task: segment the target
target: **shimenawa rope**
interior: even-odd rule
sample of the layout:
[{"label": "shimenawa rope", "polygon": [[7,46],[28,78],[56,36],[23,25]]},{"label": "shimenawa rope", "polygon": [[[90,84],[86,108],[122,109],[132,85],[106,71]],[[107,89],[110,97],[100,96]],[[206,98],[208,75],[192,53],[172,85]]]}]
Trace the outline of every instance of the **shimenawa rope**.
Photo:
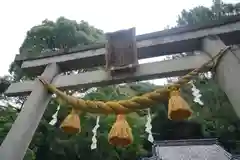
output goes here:
[{"label": "shimenawa rope", "polygon": [[[99,101],[94,101],[79,99],[75,97],[71,96],[68,95],[58,89],[53,85],[48,83],[44,79],[40,78],[39,79],[43,84],[47,90],[55,94],[61,99],[65,101],[73,107],[73,108],[87,112],[95,113],[110,114],[114,113],[115,114],[124,114],[128,113],[133,112],[139,109],[145,109],[150,107],[155,104],[167,99],[171,90],[179,88],[184,85],[186,84],[196,76],[197,76],[199,72],[203,71],[204,68],[208,66],[213,62],[219,60],[223,55],[231,47],[227,46],[229,47],[224,48],[215,56],[210,60],[201,66],[201,67],[194,70],[179,79],[178,81],[163,88],[157,89],[155,91],[147,93],[141,96],[135,96],[128,100],[112,101],[105,102]],[[214,68],[217,63],[213,64],[212,63],[213,69]]]}]

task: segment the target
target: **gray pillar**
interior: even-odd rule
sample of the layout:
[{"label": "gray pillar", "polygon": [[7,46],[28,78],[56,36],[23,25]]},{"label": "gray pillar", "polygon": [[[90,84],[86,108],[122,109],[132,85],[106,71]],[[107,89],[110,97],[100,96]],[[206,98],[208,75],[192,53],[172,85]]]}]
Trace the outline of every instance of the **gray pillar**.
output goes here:
[{"label": "gray pillar", "polygon": [[[0,150],[0,160],[22,160],[30,143],[35,132],[46,108],[51,98],[51,95],[47,93],[40,81],[36,80],[34,89],[24,104],[23,108],[19,114],[8,134],[2,144]],[[59,67],[55,64],[51,64],[46,67],[46,68],[42,75],[42,77],[50,82],[51,82],[56,75],[60,72]]]},{"label": "gray pillar", "polygon": [[[239,118],[240,116],[240,60],[240,48],[236,47],[233,49],[228,50],[225,54],[221,59],[216,69],[216,78],[217,82],[222,90],[225,92],[236,113]],[[203,40],[203,44],[202,48],[205,52],[210,54],[213,56],[217,54],[222,49],[226,47],[226,45],[217,37],[208,37]]]}]

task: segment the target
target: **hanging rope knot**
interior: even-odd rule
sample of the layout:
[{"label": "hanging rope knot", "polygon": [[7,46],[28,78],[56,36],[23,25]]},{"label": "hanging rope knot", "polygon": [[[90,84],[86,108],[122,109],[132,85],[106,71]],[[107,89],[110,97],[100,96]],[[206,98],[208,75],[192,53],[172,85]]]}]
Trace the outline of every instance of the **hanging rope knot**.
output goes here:
[{"label": "hanging rope knot", "polygon": [[180,96],[180,89],[178,88],[173,88],[170,92],[170,96],[168,106],[168,118],[172,120],[176,120],[177,121],[186,119],[190,117],[192,113],[192,112],[189,106],[185,100]]},{"label": "hanging rope knot", "polygon": [[172,90],[170,93],[170,97],[175,96],[180,96],[180,91],[178,90]]},{"label": "hanging rope knot", "polygon": [[125,121],[125,115],[120,114],[118,115],[117,116],[116,121]]},{"label": "hanging rope knot", "polygon": [[177,84],[173,84],[175,85],[171,85],[167,87],[167,88],[169,92],[169,94],[173,91],[179,91],[180,90],[180,86]]},{"label": "hanging rope knot", "polygon": [[133,139],[132,130],[129,125],[125,118],[125,115],[117,115],[116,121],[113,125],[109,133],[108,139],[110,144],[111,144],[115,146],[125,147],[129,145],[133,142]]},{"label": "hanging rope knot", "polygon": [[69,115],[65,118],[60,127],[62,129],[63,129],[64,132],[71,134],[79,133],[81,131],[80,124],[80,117],[79,119],[80,110],[78,109],[72,108],[72,109]]}]

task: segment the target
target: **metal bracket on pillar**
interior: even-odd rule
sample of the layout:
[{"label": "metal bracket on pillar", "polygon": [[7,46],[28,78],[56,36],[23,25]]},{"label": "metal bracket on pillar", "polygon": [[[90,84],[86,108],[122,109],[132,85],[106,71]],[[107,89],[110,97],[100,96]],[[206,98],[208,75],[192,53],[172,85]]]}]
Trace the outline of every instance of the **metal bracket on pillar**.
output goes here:
[{"label": "metal bracket on pillar", "polygon": [[[21,160],[23,159],[26,152],[34,134],[37,128],[46,108],[51,98],[51,96],[43,86],[40,81],[36,78],[34,89],[29,96],[24,104],[24,105],[22,109],[3,142],[0,148],[0,160]],[[60,73],[60,70],[57,64],[51,64],[46,67],[46,68],[41,76],[48,81],[51,82],[56,75]]]},{"label": "metal bracket on pillar", "polygon": [[135,72],[138,65],[137,49],[136,44],[135,32],[135,28],[130,28],[132,29],[117,31],[118,32],[108,33],[106,34],[107,40],[106,49],[107,51],[105,56],[106,60],[106,69],[110,71],[112,77],[118,76],[123,74],[127,74]]}]

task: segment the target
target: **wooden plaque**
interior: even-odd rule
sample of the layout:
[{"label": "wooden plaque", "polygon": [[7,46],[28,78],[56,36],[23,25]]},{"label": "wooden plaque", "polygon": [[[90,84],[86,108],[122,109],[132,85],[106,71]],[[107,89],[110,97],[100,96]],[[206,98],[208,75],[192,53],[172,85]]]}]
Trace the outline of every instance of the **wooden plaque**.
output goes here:
[{"label": "wooden plaque", "polygon": [[132,29],[122,30],[111,33],[107,33],[106,36],[108,42],[106,45],[106,51],[107,49],[106,58],[106,68],[111,71],[111,73],[128,72],[134,72],[138,64],[137,50],[136,43],[135,32],[135,28],[130,28]]}]

